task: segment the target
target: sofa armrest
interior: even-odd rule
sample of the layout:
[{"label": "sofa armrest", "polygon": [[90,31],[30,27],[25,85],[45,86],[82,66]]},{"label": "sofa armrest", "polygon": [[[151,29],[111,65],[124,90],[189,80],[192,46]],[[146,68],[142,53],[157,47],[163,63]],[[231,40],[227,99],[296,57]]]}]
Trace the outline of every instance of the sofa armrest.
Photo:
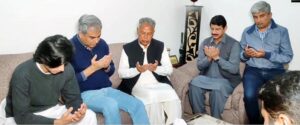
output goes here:
[{"label": "sofa armrest", "polygon": [[248,119],[247,119],[244,103],[244,99],[243,101],[244,96],[244,92],[243,83],[240,83],[234,90],[232,96],[231,102],[231,106],[234,111],[236,111],[238,117],[239,123],[247,123]]},{"label": "sofa armrest", "polygon": [[233,92],[232,93],[228,98],[226,103],[224,109],[228,109],[235,108],[233,109],[237,110],[239,106],[239,102],[241,98],[242,99],[243,92],[242,83],[241,83],[236,87],[235,87]]},{"label": "sofa armrest", "polygon": [[199,70],[198,70],[196,65],[197,61],[197,59],[192,60],[194,61],[190,61],[183,65],[173,70],[173,72],[170,78],[172,83],[173,87],[175,90],[181,101],[182,107],[182,111],[185,112],[191,112],[191,108],[189,102],[187,93],[189,89],[189,84],[193,78],[197,76],[199,74]]},{"label": "sofa armrest", "polygon": [[[172,86],[180,99],[183,113],[185,110],[185,102],[187,95],[187,93],[189,86],[190,81],[194,78],[193,77],[177,69],[174,69],[172,74],[170,78]],[[186,108],[189,109],[189,107]]]},{"label": "sofa armrest", "polygon": [[234,110],[239,110],[240,105],[241,106],[240,102],[243,102],[243,85],[241,82],[234,90],[231,96],[232,96],[231,103],[232,108],[236,109]]},{"label": "sofa armrest", "polygon": [[177,69],[173,69],[173,72],[171,76],[170,75],[170,80],[172,85],[180,99],[182,99],[183,96],[185,96],[186,92],[183,91],[187,88],[188,88],[189,84],[193,77],[188,75],[181,71]]},{"label": "sofa armrest", "polygon": [[190,76],[193,78],[199,75],[200,72],[199,71],[197,68],[197,59],[192,60],[194,61],[190,61],[180,67],[177,68],[177,69]]}]

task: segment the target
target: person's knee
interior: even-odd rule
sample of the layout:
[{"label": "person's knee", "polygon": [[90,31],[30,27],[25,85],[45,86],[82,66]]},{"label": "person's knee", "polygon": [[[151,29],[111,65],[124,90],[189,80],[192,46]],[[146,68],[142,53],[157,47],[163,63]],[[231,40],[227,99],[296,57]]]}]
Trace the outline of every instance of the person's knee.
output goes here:
[{"label": "person's knee", "polygon": [[189,88],[188,93],[189,95],[193,95],[192,94],[194,90],[193,91],[194,87],[192,84],[189,84]]},{"label": "person's knee", "polygon": [[251,73],[247,73],[245,74],[244,75],[242,80],[245,86],[246,85],[250,85],[255,81],[260,78],[256,75]]},{"label": "person's knee", "polygon": [[198,89],[200,88],[192,84],[189,85],[189,90],[191,94],[196,91],[202,91]]},{"label": "person's knee", "polygon": [[134,98],[132,98],[132,106],[130,106],[134,109],[139,109],[144,108],[144,104],[141,100]]},{"label": "person's knee", "polygon": [[104,114],[109,114],[117,112],[119,113],[119,106],[117,102],[118,101],[112,100],[106,100],[105,105],[105,107],[103,109],[103,114],[106,115]]},{"label": "person's knee", "polygon": [[136,106],[139,107],[144,107],[144,103],[140,100],[139,99],[135,99],[135,101],[134,101]]},{"label": "person's knee", "polygon": [[195,87],[192,83],[192,81],[189,85],[189,90],[190,90]]},{"label": "person's knee", "polygon": [[250,105],[248,104],[252,105],[250,104],[254,103],[258,101],[258,98],[254,95],[250,95],[246,96],[246,94],[243,99],[245,103],[246,104]]},{"label": "person's knee", "polygon": [[250,100],[248,101],[252,100],[257,99],[257,94],[259,94],[251,91],[245,91],[244,93],[244,97],[246,101]]},{"label": "person's knee", "polygon": [[193,86],[195,85],[193,84],[196,84],[200,81],[196,78],[192,79],[189,85],[190,87]]},{"label": "person's knee", "polygon": [[209,95],[210,93],[210,97],[215,98],[213,99],[218,99],[222,96],[226,96],[225,95],[221,95],[221,94],[220,90],[214,90],[210,91]]},{"label": "person's knee", "polygon": [[191,88],[193,86],[192,83],[193,80],[188,84],[189,88]]}]

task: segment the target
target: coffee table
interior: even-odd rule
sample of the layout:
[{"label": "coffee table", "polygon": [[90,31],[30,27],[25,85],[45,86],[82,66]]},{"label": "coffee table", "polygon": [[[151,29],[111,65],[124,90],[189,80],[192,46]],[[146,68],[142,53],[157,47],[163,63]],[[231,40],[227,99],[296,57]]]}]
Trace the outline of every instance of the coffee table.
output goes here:
[{"label": "coffee table", "polygon": [[196,115],[187,121],[187,125],[233,125],[231,124],[226,122],[219,119],[218,119],[206,114],[196,114]]}]

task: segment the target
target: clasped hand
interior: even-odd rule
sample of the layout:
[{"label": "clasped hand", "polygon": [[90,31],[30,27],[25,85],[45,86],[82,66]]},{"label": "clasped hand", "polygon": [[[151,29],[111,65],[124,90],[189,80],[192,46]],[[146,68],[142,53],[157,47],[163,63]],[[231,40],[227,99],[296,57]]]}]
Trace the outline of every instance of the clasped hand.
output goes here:
[{"label": "clasped hand", "polygon": [[220,51],[219,49],[213,46],[205,46],[204,48],[204,52],[207,57],[209,61],[214,60],[215,60],[219,59]]},{"label": "clasped hand", "polygon": [[141,73],[146,71],[147,70],[151,71],[151,72],[155,71],[158,65],[158,61],[156,60],[155,59],[155,63],[151,63],[142,65],[141,66],[139,62],[136,63],[136,67],[139,72],[141,72]]},{"label": "clasped hand", "polygon": [[112,60],[112,55],[111,54],[107,55],[106,55],[101,58],[102,59],[96,60],[97,59],[97,55],[94,55],[94,56],[91,61],[91,64],[94,69],[97,70],[105,68],[107,68],[110,64]]},{"label": "clasped hand", "polygon": [[67,124],[79,122],[80,120],[84,118],[87,108],[88,107],[84,104],[81,104],[81,107],[76,111],[72,114],[73,107],[68,108],[68,109],[61,117],[61,118],[56,120],[54,124],[57,125],[65,125]]},{"label": "clasped hand", "polygon": [[244,50],[246,52],[244,53],[246,57],[255,58],[263,58],[265,55],[265,51],[263,49],[255,50],[254,48],[250,47],[247,45]]}]

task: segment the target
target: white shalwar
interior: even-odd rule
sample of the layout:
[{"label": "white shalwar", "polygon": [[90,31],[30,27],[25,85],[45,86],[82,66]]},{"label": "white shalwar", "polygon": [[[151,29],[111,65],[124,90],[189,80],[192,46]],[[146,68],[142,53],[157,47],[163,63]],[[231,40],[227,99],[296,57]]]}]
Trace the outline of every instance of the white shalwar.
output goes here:
[{"label": "white shalwar", "polygon": [[[154,76],[151,71],[147,70],[141,74],[137,82],[132,90],[132,95],[136,97],[141,100],[145,105],[146,110],[149,118],[150,124],[154,125],[155,124],[166,124],[168,125],[173,123],[175,119],[181,119],[182,111],[181,107],[181,103],[176,93],[172,87],[168,84],[164,83],[159,83]],[[139,74],[138,70],[135,68],[129,68],[129,64],[128,57],[123,48],[120,60],[119,69],[118,73],[119,73],[120,78],[132,78]],[[161,66],[157,66],[155,73],[163,76],[167,76],[171,75],[173,69],[166,48],[164,48],[162,55],[161,62]],[[144,59],[144,64],[148,64],[147,54],[145,54]],[[147,48],[140,45],[143,49],[145,53],[147,53]],[[167,117],[167,121],[165,117],[165,113]]]},{"label": "white shalwar", "polygon": [[[57,105],[59,104],[55,105],[55,106],[40,112],[34,113],[36,115],[40,115],[49,118],[57,119],[61,117],[67,110],[65,106],[66,105]],[[94,112],[89,109],[87,109],[85,116],[82,120],[76,123],[70,124],[71,125],[95,125],[97,124],[97,120],[96,115]],[[13,117],[6,118],[5,113],[6,115],[5,111],[6,99],[4,99],[0,104],[0,116],[1,122],[0,120],[0,125],[17,125]]]}]

